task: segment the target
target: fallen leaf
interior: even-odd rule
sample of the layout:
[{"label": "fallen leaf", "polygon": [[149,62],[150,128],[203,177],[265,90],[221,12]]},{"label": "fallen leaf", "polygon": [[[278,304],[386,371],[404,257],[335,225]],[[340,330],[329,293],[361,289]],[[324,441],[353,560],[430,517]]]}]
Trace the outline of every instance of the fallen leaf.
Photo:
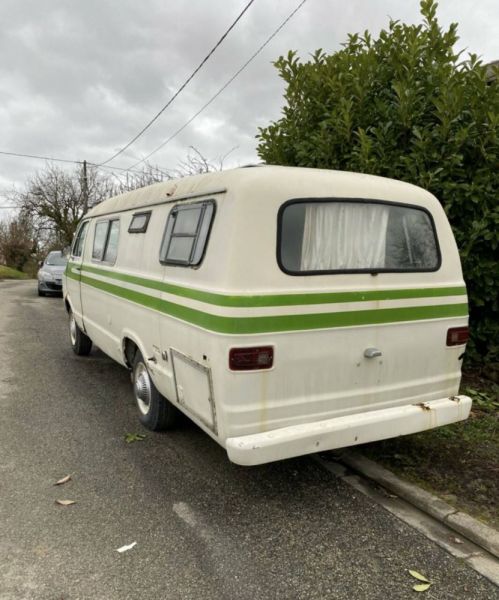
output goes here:
[{"label": "fallen leaf", "polygon": [[138,544],[137,543],[135,540],[134,542],[128,545],[125,545],[117,549],[117,552],[122,553],[131,549]]},{"label": "fallen leaf", "polygon": [[56,485],[60,485],[64,484],[69,481],[71,480],[71,475],[67,475],[53,484]]},{"label": "fallen leaf", "polygon": [[420,581],[427,583],[430,583],[428,579],[424,576],[418,572],[414,570],[409,570],[409,572],[412,576]]},{"label": "fallen leaf", "polygon": [[431,585],[431,583],[423,583],[421,584],[416,584],[413,588],[413,590],[419,592],[423,592],[429,589]]},{"label": "fallen leaf", "polygon": [[146,435],[144,434],[130,433],[126,433],[125,436],[125,442],[128,443],[132,443],[137,441],[141,441],[145,439]]},{"label": "fallen leaf", "polygon": [[62,506],[68,506],[72,505],[76,503],[76,501],[72,500],[64,499],[66,500],[60,500],[58,499],[54,502]]}]

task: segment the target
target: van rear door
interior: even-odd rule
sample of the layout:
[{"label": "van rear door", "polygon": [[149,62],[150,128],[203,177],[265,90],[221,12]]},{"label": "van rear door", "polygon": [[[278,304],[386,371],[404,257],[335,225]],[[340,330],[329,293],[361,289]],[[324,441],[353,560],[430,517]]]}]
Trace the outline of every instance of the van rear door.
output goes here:
[{"label": "van rear door", "polygon": [[[289,275],[289,289],[295,288],[299,293],[278,296],[283,306],[274,302],[267,335],[259,341],[276,345],[274,370],[261,374],[265,379],[265,413],[261,411],[260,401],[248,408],[253,417],[241,410],[233,415],[235,426],[251,421],[252,429],[265,430],[405,404],[417,404],[457,393],[463,345],[451,347],[446,343],[449,328],[467,325],[466,292],[451,231],[443,213],[438,217],[446,253],[446,268],[441,270],[442,260],[441,248],[432,214],[421,206],[376,200],[334,199],[295,199],[285,203],[279,210],[277,256],[280,269]],[[248,377],[245,383],[256,388],[248,396],[261,399],[261,381]]]}]

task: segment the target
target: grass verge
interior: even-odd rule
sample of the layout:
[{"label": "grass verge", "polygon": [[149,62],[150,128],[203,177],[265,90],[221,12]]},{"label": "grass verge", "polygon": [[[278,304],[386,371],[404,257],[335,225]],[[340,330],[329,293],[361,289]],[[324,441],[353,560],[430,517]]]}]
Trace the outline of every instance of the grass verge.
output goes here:
[{"label": "grass verge", "polygon": [[461,392],[473,398],[473,407],[469,420],[414,435],[405,436],[365,445],[360,448],[365,455],[385,466],[400,476],[439,496],[450,504],[499,529],[499,385],[476,374],[469,373],[463,377]]},{"label": "grass verge", "polygon": [[27,274],[12,268],[0,264],[0,280],[5,279],[25,279],[29,278]]}]

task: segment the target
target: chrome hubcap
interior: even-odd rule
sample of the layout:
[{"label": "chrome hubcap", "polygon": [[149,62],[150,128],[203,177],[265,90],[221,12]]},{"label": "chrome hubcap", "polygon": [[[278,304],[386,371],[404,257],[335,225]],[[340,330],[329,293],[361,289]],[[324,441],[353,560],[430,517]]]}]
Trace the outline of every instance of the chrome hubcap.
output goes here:
[{"label": "chrome hubcap", "polygon": [[70,337],[72,345],[75,346],[76,344],[76,337],[77,333],[76,328],[76,322],[73,314],[71,311],[69,319],[69,325]]},{"label": "chrome hubcap", "polygon": [[146,415],[150,409],[151,395],[151,381],[145,365],[142,363],[138,363],[135,370],[134,377],[134,388],[135,398],[139,409],[142,414]]}]

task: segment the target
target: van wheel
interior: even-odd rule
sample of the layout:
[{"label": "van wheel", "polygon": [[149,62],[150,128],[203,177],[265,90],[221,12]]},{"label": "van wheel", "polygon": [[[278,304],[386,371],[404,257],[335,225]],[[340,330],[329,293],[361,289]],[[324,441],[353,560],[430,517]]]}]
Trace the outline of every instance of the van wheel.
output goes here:
[{"label": "van wheel", "polygon": [[85,356],[89,354],[91,350],[92,346],[92,342],[90,338],[81,330],[76,322],[73,312],[70,309],[69,314],[69,330],[71,345],[73,350],[77,355],[81,356]]},{"label": "van wheel", "polygon": [[174,425],[177,419],[177,409],[165,398],[161,395],[153,383],[144,360],[140,352],[137,349],[133,365],[132,376],[132,380],[134,395],[139,414],[139,419],[144,426],[152,431],[168,429]]}]

